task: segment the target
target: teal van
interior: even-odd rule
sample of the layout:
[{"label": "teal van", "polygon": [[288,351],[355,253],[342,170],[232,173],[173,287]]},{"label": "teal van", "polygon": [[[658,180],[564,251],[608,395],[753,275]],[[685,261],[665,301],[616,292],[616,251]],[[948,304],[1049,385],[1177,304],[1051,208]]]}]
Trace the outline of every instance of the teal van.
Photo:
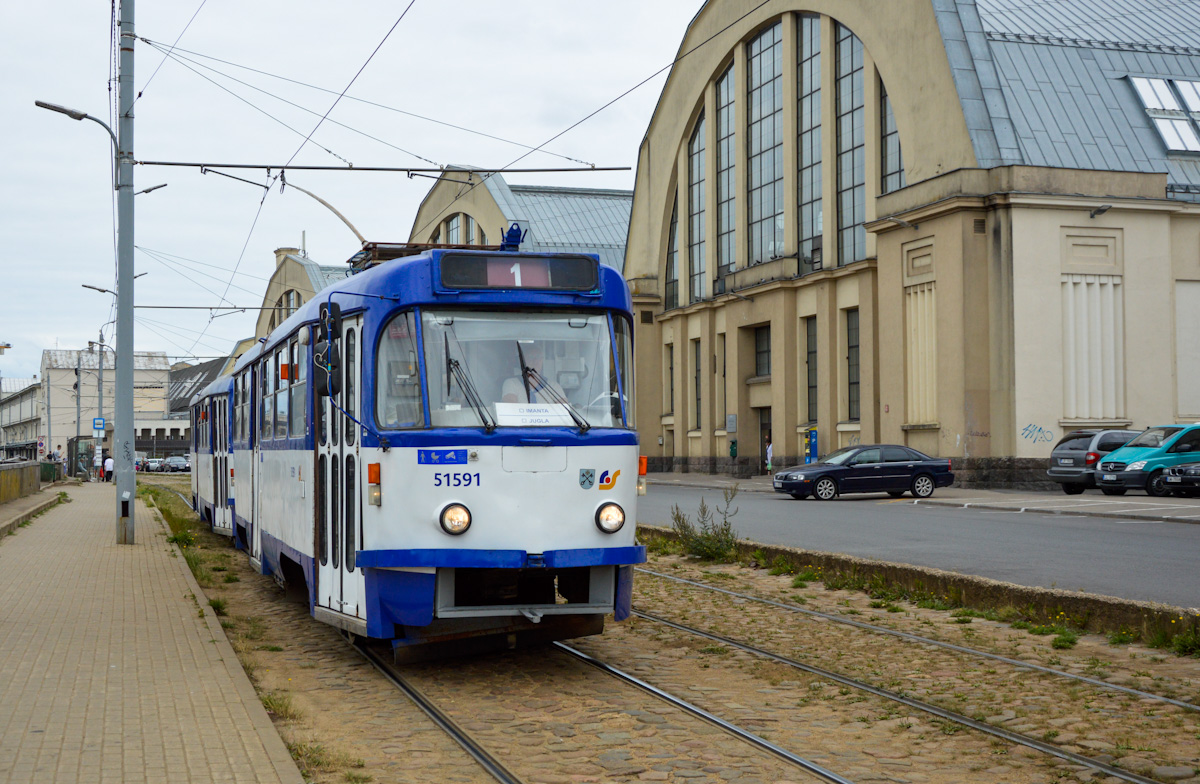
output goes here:
[{"label": "teal van", "polygon": [[1165,469],[1176,464],[1200,461],[1200,424],[1192,425],[1168,425],[1149,428],[1121,448],[1106,455],[1095,471],[1095,485],[1110,495],[1120,495],[1129,489],[1144,489],[1150,496],[1161,497],[1170,493],[1165,476]]}]

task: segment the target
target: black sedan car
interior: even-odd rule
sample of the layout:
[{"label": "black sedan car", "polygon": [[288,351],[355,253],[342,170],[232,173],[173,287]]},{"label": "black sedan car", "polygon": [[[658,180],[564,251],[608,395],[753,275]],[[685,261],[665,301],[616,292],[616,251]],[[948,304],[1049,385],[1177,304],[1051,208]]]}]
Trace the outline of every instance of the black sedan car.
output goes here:
[{"label": "black sedan car", "polygon": [[908,490],[916,498],[930,497],[936,488],[948,486],[954,481],[950,459],[931,457],[905,446],[880,444],[849,447],[835,451],[815,463],[780,470],[775,474],[773,484],[775,491],[789,494],[799,500],[811,495],[820,500],[829,500],[840,494],[874,492],[885,492],[896,498]]},{"label": "black sedan car", "polygon": [[1200,461],[1172,466],[1164,470],[1164,483],[1166,488],[1176,496],[1193,497],[1200,496]]}]

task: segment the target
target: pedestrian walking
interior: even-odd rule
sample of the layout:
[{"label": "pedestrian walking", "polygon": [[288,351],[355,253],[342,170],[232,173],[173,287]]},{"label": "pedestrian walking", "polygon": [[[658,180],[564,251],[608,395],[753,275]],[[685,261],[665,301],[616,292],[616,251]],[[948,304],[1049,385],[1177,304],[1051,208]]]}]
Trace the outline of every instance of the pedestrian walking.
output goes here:
[{"label": "pedestrian walking", "polygon": [[769,476],[773,473],[772,469],[773,451],[771,438],[768,434],[766,438],[766,471]]},{"label": "pedestrian walking", "polygon": [[115,466],[115,462],[111,455],[104,460],[104,482],[111,482]]}]

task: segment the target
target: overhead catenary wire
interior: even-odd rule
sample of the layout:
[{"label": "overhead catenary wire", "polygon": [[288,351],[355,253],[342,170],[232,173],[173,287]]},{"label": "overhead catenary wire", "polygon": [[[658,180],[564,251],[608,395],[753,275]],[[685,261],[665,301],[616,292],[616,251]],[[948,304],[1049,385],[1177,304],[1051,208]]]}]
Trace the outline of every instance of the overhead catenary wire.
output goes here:
[{"label": "overhead catenary wire", "polygon": [[[659,69],[619,95],[544,142],[536,148],[521,155],[500,171],[513,171],[512,166],[546,145],[551,143],[624,98],[662,73],[711,42],[772,1],[762,0],[758,4],[687,51],[679,55],[670,63]],[[482,183],[476,183],[463,190],[413,234],[417,236],[423,235],[428,228],[442,219],[453,206]],[[486,174],[483,179],[487,179]]]},{"label": "overhead catenary wire", "polygon": [[[544,154],[570,161],[594,168],[594,163],[505,138],[417,113],[347,94],[343,96],[345,100],[352,101],[464,132],[515,146],[538,151]],[[182,52],[191,56],[212,61],[310,89],[336,95],[336,91],[266,71],[190,50],[174,48],[174,52]],[[146,43],[152,46],[162,46],[157,42],[143,38]],[[214,72],[233,78],[213,68],[208,68]]]},{"label": "overhead catenary wire", "polygon": [[[398,18],[350,81],[330,107],[322,118],[288,160],[289,165],[303,149],[311,137],[337,105],[341,98],[349,89],[362,73],[410,10],[416,0],[411,0]],[[250,228],[222,298],[228,293],[228,289],[241,264],[262,212],[267,196],[270,192],[269,186],[263,193]],[[211,315],[205,327],[205,333],[212,322]],[[273,185],[276,180],[272,179],[268,185]],[[188,350],[194,350],[196,343]]]},{"label": "overhead catenary wire", "polygon": [[173,51],[205,5],[208,0],[201,0],[200,4],[187,23],[180,32],[176,39],[145,83],[137,93],[131,105],[131,109],[143,95],[145,91],[153,80],[172,51]]}]

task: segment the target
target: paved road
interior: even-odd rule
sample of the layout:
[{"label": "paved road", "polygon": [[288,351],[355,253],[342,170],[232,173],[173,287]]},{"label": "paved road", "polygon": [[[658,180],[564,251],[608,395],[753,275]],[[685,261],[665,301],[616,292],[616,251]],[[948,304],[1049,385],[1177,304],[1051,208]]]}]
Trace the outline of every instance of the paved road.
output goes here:
[{"label": "paved road", "polygon": [[[745,492],[736,497],[734,525],[740,536],[754,541],[932,567],[1030,586],[1050,587],[1200,608],[1200,581],[1196,577],[1200,554],[1200,525],[1148,520],[1131,520],[916,505],[908,498],[893,500],[883,495],[846,496],[830,502],[796,501],[779,494]],[[693,519],[702,495],[710,506],[722,500],[720,490],[652,485],[648,495],[639,499],[638,522],[670,527],[672,505],[676,504]]]}]

